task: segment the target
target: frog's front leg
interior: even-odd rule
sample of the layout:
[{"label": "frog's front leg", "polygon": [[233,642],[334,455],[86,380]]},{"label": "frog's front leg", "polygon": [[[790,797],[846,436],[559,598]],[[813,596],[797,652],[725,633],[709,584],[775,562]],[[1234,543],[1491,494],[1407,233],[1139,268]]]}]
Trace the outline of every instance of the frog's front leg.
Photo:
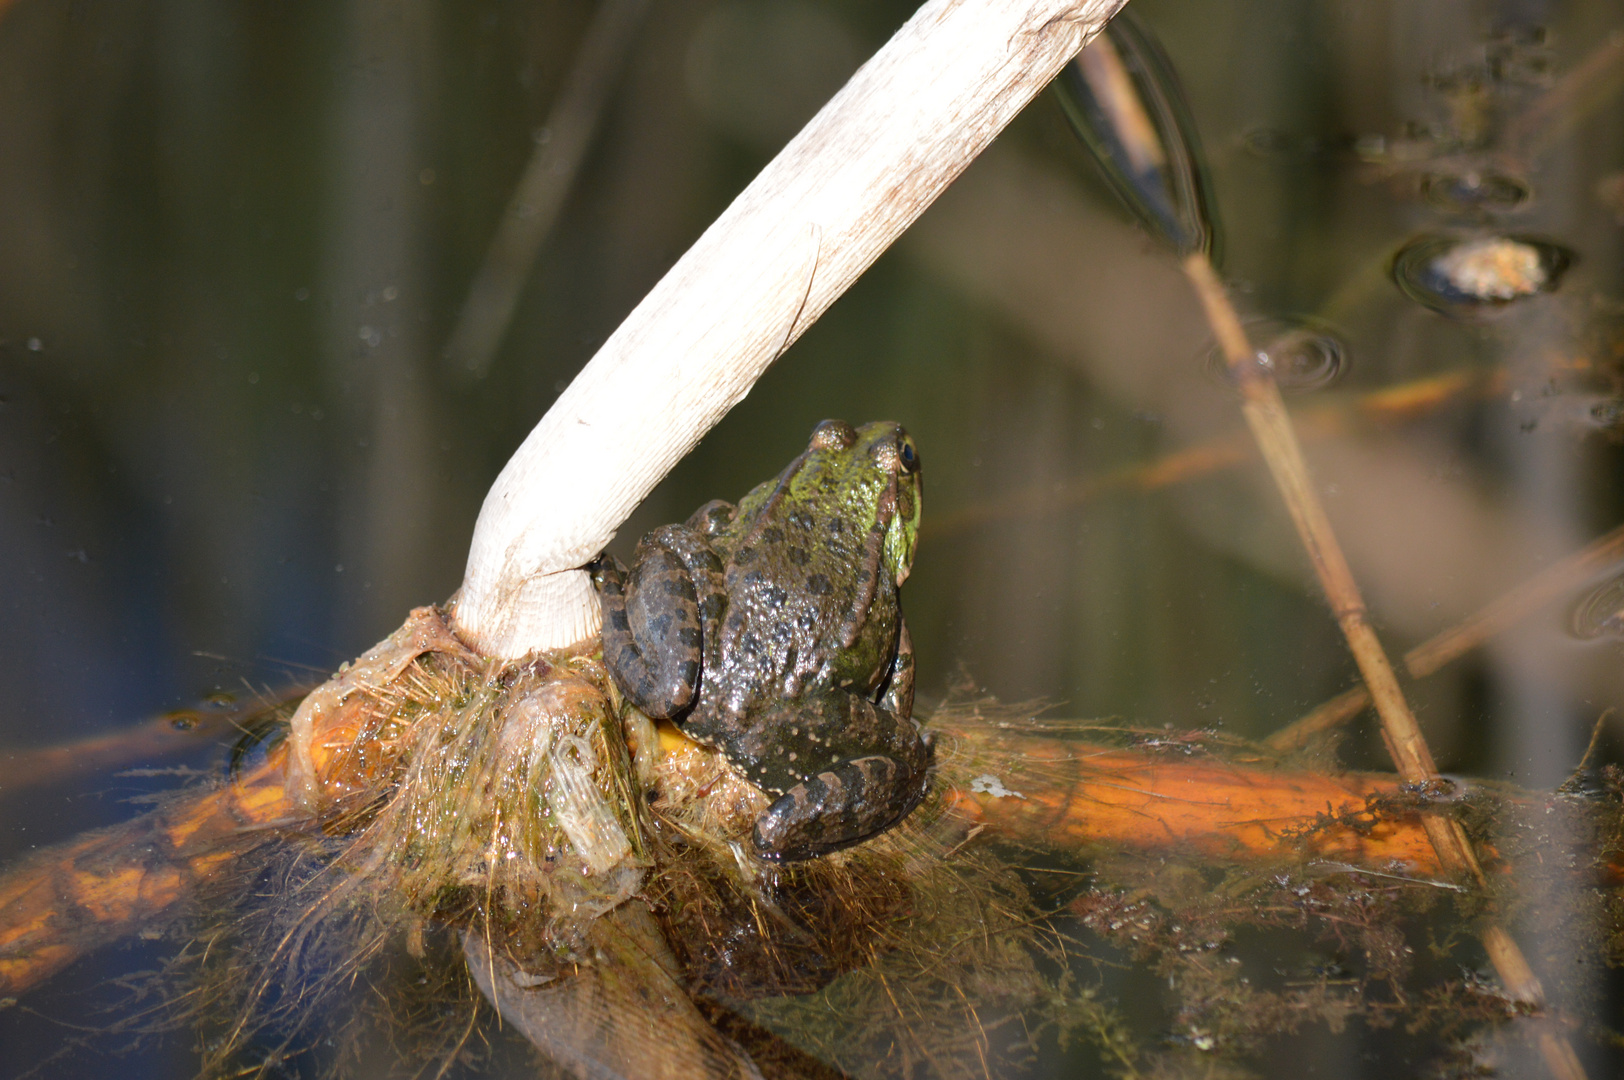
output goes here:
[{"label": "frog's front leg", "polygon": [[702,538],[681,526],[666,526],[654,531],[640,543],[630,575],[612,556],[603,556],[591,566],[598,583],[603,616],[602,642],[605,665],[628,698],[645,713],[656,718],[672,718],[692,704],[700,680],[705,637],[715,635],[722,601],[720,562]]},{"label": "frog's front leg", "polygon": [[906,621],[899,616],[899,626],[897,647],[880,702],[881,708],[896,717],[904,718],[911,717],[914,694],[915,658]]}]

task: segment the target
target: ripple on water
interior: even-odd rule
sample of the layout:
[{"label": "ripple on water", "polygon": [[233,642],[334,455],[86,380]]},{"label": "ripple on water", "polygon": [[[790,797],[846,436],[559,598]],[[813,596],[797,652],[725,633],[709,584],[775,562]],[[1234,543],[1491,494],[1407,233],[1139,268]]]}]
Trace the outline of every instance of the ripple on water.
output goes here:
[{"label": "ripple on water", "polygon": [[1468,170],[1456,173],[1432,173],[1423,177],[1421,184],[1422,197],[1428,204],[1439,209],[1459,213],[1507,212],[1523,206],[1531,198],[1532,190],[1527,183],[1513,176],[1490,171]]},{"label": "ripple on water", "polygon": [[[1329,386],[1342,377],[1348,366],[1348,350],[1341,337],[1322,322],[1305,318],[1270,318],[1250,319],[1246,324],[1247,335],[1257,349],[1256,364],[1272,376],[1284,392],[1305,392]],[[1211,375],[1226,386],[1234,387],[1235,377],[1219,345],[1213,343],[1204,354],[1204,365]]]},{"label": "ripple on water", "polygon": [[290,701],[257,714],[242,724],[243,733],[234,746],[229,759],[229,775],[233,779],[244,773],[251,773],[266,761],[270,752],[284,741],[289,731],[291,717],[297,706],[298,701]]},{"label": "ripple on water", "polygon": [[1570,621],[1570,630],[1576,637],[1587,640],[1611,636],[1624,636],[1624,575],[1619,575],[1588,592],[1575,604]]}]

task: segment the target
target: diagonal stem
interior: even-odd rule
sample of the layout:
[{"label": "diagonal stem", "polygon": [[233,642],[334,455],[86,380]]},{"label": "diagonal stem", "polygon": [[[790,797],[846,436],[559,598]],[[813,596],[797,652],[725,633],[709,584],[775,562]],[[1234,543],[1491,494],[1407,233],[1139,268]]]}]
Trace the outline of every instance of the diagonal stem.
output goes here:
[{"label": "diagonal stem", "polygon": [[649,0],[602,0],[579,49],[575,64],[544,124],[547,140],[538,144],[515,189],[443,352],[450,369],[477,378],[484,378],[504,338],[538,252],[560,214],[647,10]]},{"label": "diagonal stem", "polygon": [[[1401,778],[1407,785],[1423,785],[1439,779],[1435,764],[1390,663],[1370,623],[1359,589],[1314,487],[1276,383],[1249,342],[1238,315],[1204,251],[1187,256],[1182,264],[1201,302],[1243,395],[1243,413],[1287,507],[1380,717],[1384,740]],[[1481,940],[1507,992],[1520,1002],[1537,1007],[1543,1003],[1543,991],[1516,942],[1495,922],[1484,927]],[[1482,885],[1485,876],[1460,822],[1445,813],[1423,813],[1421,822],[1445,870],[1458,877],[1470,877]],[[1581,1080],[1586,1075],[1565,1036],[1543,1025],[1537,1038],[1548,1068],[1560,1080]]]}]

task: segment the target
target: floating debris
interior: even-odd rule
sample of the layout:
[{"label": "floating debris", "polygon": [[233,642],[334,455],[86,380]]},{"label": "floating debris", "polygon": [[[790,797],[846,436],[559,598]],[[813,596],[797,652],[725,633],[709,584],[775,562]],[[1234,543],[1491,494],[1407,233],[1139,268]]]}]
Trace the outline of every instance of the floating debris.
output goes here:
[{"label": "floating debris", "polygon": [[1009,797],[1025,799],[1025,795],[1020,792],[1011,790],[1005,787],[1001,779],[993,774],[984,774],[971,779],[970,790],[974,793],[986,794],[993,798],[999,799]]},{"label": "floating debris", "polygon": [[1519,300],[1554,290],[1575,256],[1555,243],[1524,237],[1490,235],[1466,238],[1433,236],[1419,237],[1403,247],[1394,257],[1391,268],[1392,279],[1408,297],[1443,314],[1463,316],[1500,308]]},{"label": "floating debris", "polygon": [[1171,63],[1150,31],[1129,12],[1122,12],[1064,69],[1054,85],[1074,130],[1101,166],[1108,182],[1146,228],[1183,255],[1206,251],[1216,264],[1217,231],[1201,151],[1189,110]]},{"label": "floating debris", "polygon": [[[1339,335],[1319,321],[1303,318],[1260,318],[1247,321],[1248,340],[1265,342],[1257,351],[1255,363],[1272,377],[1284,392],[1303,392],[1324,388],[1339,380],[1348,368],[1348,350]],[[1204,353],[1204,364],[1211,375],[1226,386],[1236,386],[1236,374],[1228,362],[1220,345],[1215,343]]]}]

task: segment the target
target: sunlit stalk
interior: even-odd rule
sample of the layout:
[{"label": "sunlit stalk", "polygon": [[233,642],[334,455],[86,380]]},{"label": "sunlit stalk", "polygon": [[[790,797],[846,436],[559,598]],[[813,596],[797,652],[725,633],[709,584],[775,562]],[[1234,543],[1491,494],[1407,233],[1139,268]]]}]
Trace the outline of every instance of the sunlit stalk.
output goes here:
[{"label": "sunlit stalk", "polygon": [[[1258,363],[1238,315],[1206,257],[1199,253],[1186,257],[1183,266],[1195,288],[1242,393],[1244,415],[1283,498],[1316,573],[1382,719],[1384,737],[1401,778],[1408,784],[1424,784],[1438,777],[1435,763],[1370,622],[1363,599],[1317,494],[1280,394],[1271,377]],[[1458,826],[1438,829],[1439,855],[1446,868],[1481,880],[1481,872]]]},{"label": "sunlit stalk", "polygon": [[[1279,391],[1267,369],[1258,363],[1237,313],[1205,254],[1188,255],[1183,263],[1243,394],[1243,412],[1283,497],[1382,722],[1383,738],[1401,778],[1409,785],[1424,785],[1439,779],[1435,763],[1373,627],[1356,583],[1316,492]],[[1543,991],[1516,942],[1497,923],[1489,922],[1482,931],[1482,943],[1503,985],[1514,999],[1535,1007],[1543,1005]],[[1460,822],[1448,814],[1424,813],[1420,821],[1441,863],[1449,874],[1484,882],[1482,869]],[[1580,1080],[1586,1075],[1566,1038],[1544,1025],[1536,1036],[1548,1068],[1560,1080]]]},{"label": "sunlit stalk", "polygon": [[[1213,232],[1199,181],[1199,158],[1192,127],[1177,122],[1177,110],[1166,106],[1182,98],[1170,66],[1139,63],[1131,68],[1114,46],[1096,46],[1089,61],[1072,65],[1061,91],[1079,136],[1093,150],[1113,184],[1149,229],[1178,253],[1242,397],[1242,412],[1281,495],[1382,721],[1383,738],[1403,782],[1423,786],[1438,780],[1435,762],[1370,621],[1362,596],[1316,491],[1269,360],[1254,348],[1214,269],[1209,243]],[[1484,884],[1482,869],[1460,822],[1445,813],[1423,812],[1420,821],[1441,865],[1450,876]],[[1518,1000],[1538,1005],[1543,995],[1517,944],[1500,927],[1490,924],[1482,941],[1504,985]],[[1562,1080],[1576,1080],[1584,1074],[1565,1039],[1544,1027],[1537,1036],[1549,1069]],[[1141,32],[1147,57],[1160,55],[1148,33]],[[1138,93],[1138,104],[1120,99]]]},{"label": "sunlit stalk", "polygon": [[599,604],[582,567],[595,556],[665,474],[748,392],[756,380],[920,214],[1121,6],[1120,0],[928,0],[769,163],[609,337],[505,466],[482,505],[453,619],[456,632],[482,655],[510,659],[587,640],[599,629]]}]

